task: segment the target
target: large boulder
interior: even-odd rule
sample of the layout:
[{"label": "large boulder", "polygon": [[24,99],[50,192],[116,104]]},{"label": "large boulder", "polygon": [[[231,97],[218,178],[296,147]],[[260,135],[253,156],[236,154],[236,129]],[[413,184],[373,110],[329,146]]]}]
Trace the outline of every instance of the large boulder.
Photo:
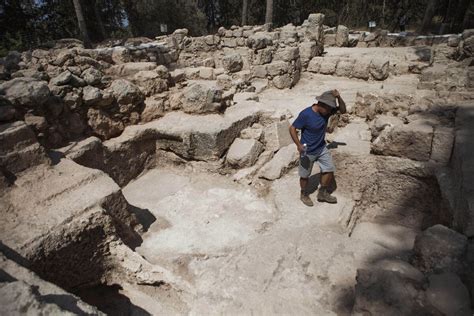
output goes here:
[{"label": "large boulder", "polygon": [[321,59],[321,63],[319,71],[321,74],[330,75],[334,74],[336,70],[337,65],[339,61],[339,57],[325,57]]},{"label": "large boulder", "polygon": [[135,105],[139,104],[143,102],[145,98],[144,94],[141,91],[138,86],[127,80],[123,79],[119,79],[112,82],[110,89],[117,102],[122,105],[126,105],[130,104]]},{"label": "large boulder", "polygon": [[324,36],[323,32],[324,28],[323,24],[325,16],[324,14],[316,13],[312,14],[310,14],[308,18],[308,24],[305,31],[305,36],[307,40],[316,41],[318,42],[321,46],[324,40]]},{"label": "large boulder", "polygon": [[429,285],[426,293],[428,298],[428,301],[441,312],[446,315],[471,316],[470,299],[469,292],[461,280],[455,273],[447,273],[431,275],[429,278]]},{"label": "large boulder", "polygon": [[167,79],[162,78],[163,76],[159,74],[156,70],[150,70],[146,71],[141,71],[134,75],[134,81],[139,85],[145,95],[148,96],[166,91],[168,88],[168,83]]},{"label": "large boulder", "polygon": [[255,162],[263,149],[263,145],[256,140],[252,139],[248,139],[236,138],[229,149],[226,159],[227,163],[235,167],[239,168],[252,166]]},{"label": "large boulder", "polygon": [[422,271],[429,272],[447,272],[462,273],[465,268],[465,264],[467,245],[467,237],[442,225],[435,225],[425,230],[422,234],[418,235],[415,241],[414,250],[415,255],[414,262]]},{"label": "large boulder", "polygon": [[370,60],[368,59],[359,58],[354,64],[352,75],[355,78],[367,80],[370,78],[370,74],[369,70],[370,64]]},{"label": "large boulder", "polygon": [[81,78],[77,76],[68,70],[66,70],[50,80],[50,85],[57,86],[62,86],[69,85],[75,87],[81,87],[86,85],[86,82]]},{"label": "large boulder", "polygon": [[91,67],[92,68],[88,68],[82,72],[81,76],[88,85],[95,85],[100,84],[103,76],[103,73],[99,70],[95,68]]},{"label": "large boulder", "polygon": [[355,289],[355,303],[352,311],[352,315],[389,315],[393,316],[398,315],[441,315],[428,301],[421,282],[405,276],[399,272],[377,269],[358,269],[356,278],[357,282]]},{"label": "large boulder", "polygon": [[269,162],[264,165],[260,170],[258,174],[259,177],[269,180],[275,180],[279,178],[286,172],[297,164],[299,158],[298,153],[294,144],[291,144],[287,146],[280,149]]},{"label": "large boulder", "polygon": [[314,58],[312,57],[318,56],[322,54],[322,51],[319,50],[318,47],[317,43],[314,41],[308,41],[300,44],[299,49],[302,67],[307,68],[309,63]]},{"label": "large boulder", "polygon": [[266,127],[264,131],[264,140],[267,150],[277,151],[283,147],[287,146],[293,143],[293,142],[289,133],[289,129],[290,125],[286,119],[285,121],[275,122]]},{"label": "large boulder", "polygon": [[184,89],[182,96],[182,107],[185,112],[190,113],[203,113],[216,112],[221,110],[222,104],[222,97],[223,91],[218,87],[213,85],[209,85],[201,83],[194,83]]},{"label": "large boulder", "polygon": [[393,128],[385,128],[373,142],[371,148],[372,153],[381,155],[403,157],[420,161],[429,161],[431,154],[433,135],[433,128],[419,121],[415,121],[408,124],[394,126]]},{"label": "large boulder", "polygon": [[369,71],[372,76],[375,80],[384,80],[388,77],[389,73],[389,68],[390,64],[388,59],[382,58],[373,58],[371,62],[369,67]]},{"label": "large boulder", "polygon": [[243,64],[243,60],[241,55],[237,53],[226,55],[222,58],[222,62],[225,70],[231,73],[236,72],[242,70]]},{"label": "large boulder", "polygon": [[122,121],[113,118],[104,111],[92,108],[89,108],[87,113],[88,121],[89,126],[90,126],[95,134],[103,138],[104,139],[108,139],[120,135],[124,129],[124,125]]},{"label": "large boulder", "polygon": [[247,42],[247,46],[255,50],[262,49],[273,44],[273,40],[272,36],[268,33],[264,32],[258,32],[248,37]]},{"label": "large boulder", "polygon": [[353,59],[341,59],[338,63],[337,65],[336,72],[335,71],[336,76],[349,77],[351,77],[354,68],[355,60]]},{"label": "large boulder", "polygon": [[346,26],[342,25],[339,25],[337,28],[335,41],[336,46],[341,47],[347,47],[349,44],[349,30]]},{"label": "large boulder", "polygon": [[39,106],[45,103],[50,95],[50,91],[46,82],[42,81],[32,78],[23,77],[21,78],[16,78],[12,80],[6,82],[0,85],[0,94],[4,94],[7,99],[11,101],[15,105],[21,106],[34,107]]}]

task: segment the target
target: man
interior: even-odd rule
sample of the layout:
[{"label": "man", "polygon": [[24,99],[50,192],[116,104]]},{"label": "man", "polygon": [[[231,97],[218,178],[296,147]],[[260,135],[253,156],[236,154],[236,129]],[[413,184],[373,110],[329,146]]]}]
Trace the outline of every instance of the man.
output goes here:
[{"label": "man", "polygon": [[[308,179],[311,174],[313,164],[316,160],[321,169],[321,184],[317,198],[319,202],[337,203],[337,199],[329,191],[329,187],[334,180],[334,174],[335,168],[332,160],[332,156],[326,146],[325,137],[326,130],[329,118],[338,111],[341,113],[346,113],[346,106],[344,101],[337,90],[325,91],[322,95],[316,97],[317,103],[301,111],[297,118],[290,128],[290,134],[301,156],[299,170],[301,193],[300,199],[305,205],[310,206],[314,205],[307,191]],[[301,130],[301,142],[298,138],[297,129]],[[306,144],[306,151],[303,145]]]}]

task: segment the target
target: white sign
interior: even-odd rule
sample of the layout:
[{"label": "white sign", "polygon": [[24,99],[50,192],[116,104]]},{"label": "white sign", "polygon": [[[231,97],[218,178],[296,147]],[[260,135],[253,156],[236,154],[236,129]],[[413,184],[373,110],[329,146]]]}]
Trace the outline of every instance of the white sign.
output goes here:
[{"label": "white sign", "polygon": [[160,24],[160,31],[163,33],[167,33],[168,30],[167,25],[168,24]]},{"label": "white sign", "polygon": [[374,21],[369,21],[369,28],[377,27],[376,26],[376,22]]}]

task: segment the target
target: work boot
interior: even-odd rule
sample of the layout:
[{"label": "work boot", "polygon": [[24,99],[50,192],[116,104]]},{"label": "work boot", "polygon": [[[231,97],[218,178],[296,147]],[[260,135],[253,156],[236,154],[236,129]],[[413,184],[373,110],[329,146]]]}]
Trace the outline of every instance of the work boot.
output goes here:
[{"label": "work boot", "polygon": [[337,203],[337,198],[333,196],[328,192],[326,187],[321,187],[319,190],[318,194],[317,199],[319,202],[325,202],[333,204]]},{"label": "work boot", "polygon": [[300,198],[301,200],[305,205],[310,207],[314,205],[314,204],[310,197],[308,197],[310,196],[303,193],[301,193]]}]

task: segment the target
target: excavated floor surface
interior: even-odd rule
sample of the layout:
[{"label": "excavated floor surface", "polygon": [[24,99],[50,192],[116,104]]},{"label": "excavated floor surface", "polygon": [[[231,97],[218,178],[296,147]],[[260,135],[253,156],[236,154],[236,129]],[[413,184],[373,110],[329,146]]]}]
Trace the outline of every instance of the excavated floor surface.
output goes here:
[{"label": "excavated floor surface", "polygon": [[[339,190],[334,193],[340,203],[333,205],[316,202],[313,208],[306,207],[300,202],[297,169],[293,168],[288,174],[268,185],[265,191],[234,182],[230,176],[205,173],[188,166],[181,168],[158,168],[147,171],[123,188],[124,195],[130,204],[149,211],[152,215],[141,246],[135,250],[151,263],[163,266],[189,282],[193,293],[192,299],[174,300],[182,312],[197,314],[333,314],[349,314],[352,307],[356,270],[403,258],[412,249],[417,230],[400,226],[371,223],[359,223],[350,236],[348,226],[355,204],[350,194]],[[326,89],[338,88],[349,106],[354,102],[357,91],[394,91],[415,92],[417,77],[409,75],[390,79],[382,83],[346,79],[305,73],[299,84],[291,90],[280,91],[268,90],[260,94],[260,100],[266,107],[290,110],[295,116],[305,107],[310,105],[315,95]],[[367,139],[368,124],[356,120],[330,137],[338,144],[336,151],[369,155],[371,142]],[[125,286],[119,292],[129,298],[131,304],[152,313],[171,312],[158,303],[160,297],[142,293],[140,289]],[[317,167],[310,182],[315,191],[318,184]]]}]

